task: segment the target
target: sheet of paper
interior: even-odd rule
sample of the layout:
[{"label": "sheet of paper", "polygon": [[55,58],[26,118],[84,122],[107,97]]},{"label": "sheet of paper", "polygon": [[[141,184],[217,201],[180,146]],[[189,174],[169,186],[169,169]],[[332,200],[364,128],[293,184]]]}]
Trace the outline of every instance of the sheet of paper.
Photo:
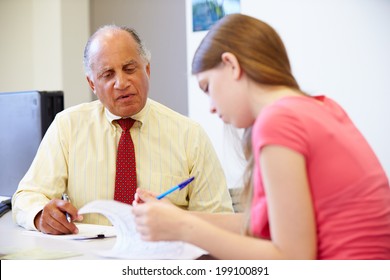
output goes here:
[{"label": "sheet of paper", "polygon": [[24,231],[23,234],[28,235],[37,236],[56,239],[79,240],[93,239],[100,238],[105,238],[112,237],[116,236],[116,229],[112,226],[105,226],[101,225],[89,224],[75,223],[79,230],[78,234],[59,235],[55,235],[45,234],[40,232],[34,231]]},{"label": "sheet of paper", "polygon": [[6,196],[0,196],[0,202],[3,201],[10,199],[10,197]]},{"label": "sheet of paper", "polygon": [[136,230],[131,205],[126,204],[112,200],[98,200],[89,203],[79,210],[79,214],[90,213],[98,213],[107,217],[113,225],[116,230],[117,237],[116,242],[111,250],[96,252],[102,256],[115,258],[134,259],[195,259],[206,253],[204,250],[190,244],[182,242],[146,242],[142,240],[139,234]]}]

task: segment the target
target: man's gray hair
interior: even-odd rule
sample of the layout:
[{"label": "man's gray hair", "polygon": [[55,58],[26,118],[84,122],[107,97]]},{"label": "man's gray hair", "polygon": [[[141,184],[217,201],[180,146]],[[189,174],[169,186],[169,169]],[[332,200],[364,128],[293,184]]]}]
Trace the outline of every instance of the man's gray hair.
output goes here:
[{"label": "man's gray hair", "polygon": [[144,43],[139,36],[135,29],[124,26],[110,25],[104,25],[97,30],[88,40],[84,49],[84,54],[83,59],[84,69],[86,74],[89,75],[91,74],[90,48],[90,47],[92,43],[98,35],[104,32],[109,31],[125,31],[129,33],[136,42],[138,45],[138,49],[139,53],[143,59],[149,63],[151,59],[151,53],[146,47]]}]

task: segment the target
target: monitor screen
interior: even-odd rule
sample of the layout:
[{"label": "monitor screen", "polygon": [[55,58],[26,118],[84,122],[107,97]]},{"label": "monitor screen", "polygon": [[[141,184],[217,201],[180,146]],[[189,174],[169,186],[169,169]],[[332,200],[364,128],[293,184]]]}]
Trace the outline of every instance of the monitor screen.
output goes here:
[{"label": "monitor screen", "polygon": [[20,181],[27,171],[33,160],[40,143],[43,135],[42,124],[44,124],[43,117],[47,123],[47,116],[42,117],[43,107],[48,102],[42,102],[42,92],[34,91],[25,91],[23,92],[16,92],[0,93],[0,196],[6,196],[11,197],[15,192]]}]

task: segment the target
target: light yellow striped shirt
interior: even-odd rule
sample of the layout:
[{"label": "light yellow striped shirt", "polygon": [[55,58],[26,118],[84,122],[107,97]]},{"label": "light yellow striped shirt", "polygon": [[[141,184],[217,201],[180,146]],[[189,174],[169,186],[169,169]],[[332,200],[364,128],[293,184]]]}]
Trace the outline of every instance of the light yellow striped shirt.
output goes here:
[{"label": "light yellow striped shirt", "polygon": [[[18,189],[13,197],[13,215],[15,222],[28,229],[35,229],[33,221],[36,214],[53,198],[60,198],[63,192],[67,192],[73,205],[78,208],[95,199],[113,199],[115,182],[116,152],[122,128],[114,121],[114,117],[98,100],[69,108],[58,114],[46,133],[31,166],[19,185]],[[210,141],[201,126],[188,118],[148,98],[145,108],[131,118],[136,120],[130,131],[134,143],[136,154],[137,186],[157,193],[161,193],[194,175],[196,179],[188,186],[180,191],[173,192],[168,197],[173,203],[188,210],[213,212],[233,212],[232,205],[223,171]],[[84,215],[84,223],[109,224],[106,218],[97,214]]]}]

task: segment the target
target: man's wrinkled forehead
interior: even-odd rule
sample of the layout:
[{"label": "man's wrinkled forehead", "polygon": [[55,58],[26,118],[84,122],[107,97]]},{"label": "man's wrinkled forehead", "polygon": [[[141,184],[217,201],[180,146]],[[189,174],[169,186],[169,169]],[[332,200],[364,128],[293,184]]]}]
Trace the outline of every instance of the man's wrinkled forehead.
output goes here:
[{"label": "man's wrinkled forehead", "polygon": [[[117,53],[128,53],[129,55],[126,61],[135,61],[138,59],[139,51],[136,43],[129,33],[128,36],[125,34],[118,34],[116,31],[116,34],[109,33],[105,33],[95,37],[93,41],[91,41],[89,52],[89,58],[91,67],[95,64],[101,64],[105,58],[109,59],[110,58],[105,56],[110,55]],[[105,54],[104,56],[100,55],[103,53]],[[123,52],[124,48],[127,51]],[[121,31],[125,33],[127,32]]]}]

